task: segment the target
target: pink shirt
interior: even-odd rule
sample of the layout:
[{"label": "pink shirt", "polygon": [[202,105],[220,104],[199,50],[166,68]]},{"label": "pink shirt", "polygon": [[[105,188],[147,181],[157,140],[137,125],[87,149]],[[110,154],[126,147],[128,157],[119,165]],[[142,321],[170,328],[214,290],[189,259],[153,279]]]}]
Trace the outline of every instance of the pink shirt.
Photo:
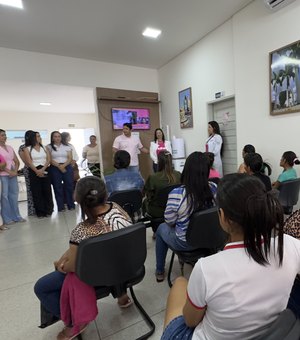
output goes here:
[{"label": "pink shirt", "polygon": [[218,171],[212,168],[210,169],[209,178],[220,178],[220,175]]},{"label": "pink shirt", "polygon": [[120,150],[124,150],[128,152],[130,154],[131,158],[130,166],[138,166],[138,155],[140,152],[139,150],[144,147],[143,146],[139,137],[132,135],[129,137],[127,137],[123,134],[117,137],[116,137],[113,144],[113,148]]},{"label": "pink shirt", "polygon": [[156,151],[157,155],[157,157],[159,153],[166,150],[165,143],[162,141],[158,141],[158,146]]},{"label": "pink shirt", "polygon": [[[12,147],[8,145],[5,145],[6,149],[4,147],[0,146],[0,156],[2,160],[1,162],[6,162],[6,168],[10,169],[11,170],[15,167],[14,156],[14,151]],[[9,176],[9,174],[5,171],[1,171],[0,174],[0,176]]]}]

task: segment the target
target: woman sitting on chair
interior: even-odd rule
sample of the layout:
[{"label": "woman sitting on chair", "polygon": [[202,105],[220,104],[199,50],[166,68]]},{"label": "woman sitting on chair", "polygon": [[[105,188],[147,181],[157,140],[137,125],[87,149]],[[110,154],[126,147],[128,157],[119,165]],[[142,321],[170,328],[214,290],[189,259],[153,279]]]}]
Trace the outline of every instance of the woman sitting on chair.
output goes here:
[{"label": "woman sitting on chair", "polygon": [[170,192],[164,215],[165,219],[165,223],[160,224],[156,233],[156,279],[158,283],[164,281],[165,265],[165,260],[169,246],[173,249],[185,251],[190,249],[186,241],[186,233],[190,217],[193,212],[209,208],[214,205],[214,196],[216,193],[216,184],[208,181],[210,167],[208,158],[205,153],[199,152],[193,152],[186,160],[181,179],[182,186],[174,189]]},{"label": "woman sitting on chair", "polygon": [[[60,299],[63,286],[68,277],[68,273],[74,273],[75,269],[77,249],[80,242],[86,239],[126,227],[132,224],[130,219],[126,212],[115,203],[106,202],[107,194],[104,182],[96,176],[88,176],[78,181],[75,191],[75,200],[79,203],[87,218],[87,219],[76,226],[71,233],[69,249],[65,252],[59,260],[54,262],[55,271],[39,279],[35,285],[34,290],[41,303],[46,310],[57,317],[62,317],[60,307],[64,307]],[[64,340],[72,339],[86,328],[87,323],[73,325],[67,324],[63,331],[59,333],[57,339]],[[126,293],[117,300],[120,307],[127,307],[132,303]],[[94,318],[98,315],[94,313]]]},{"label": "woman sitting on chair", "polygon": [[276,182],[273,183],[272,186],[274,189],[278,189],[280,186],[281,182],[292,180],[297,178],[297,174],[294,168],[293,169],[294,164],[299,165],[300,163],[299,159],[298,158],[294,152],[290,151],[286,151],[282,156],[280,162],[280,166],[284,169],[283,171],[279,176]]},{"label": "woman sitting on chair", "polygon": [[219,218],[222,228],[229,234],[230,240],[222,252],[200,259],[195,266],[188,281],[182,277],[176,280],[172,288],[168,299],[165,322],[165,329],[161,340],[176,339],[220,339],[225,340],[254,339],[264,334],[282,311],[286,308],[292,286],[296,276],[300,271],[300,241],[289,236],[283,234],[283,213],[279,201],[271,194],[266,192],[264,185],[257,178],[243,174],[231,174],[224,177],[219,183],[217,197],[217,202],[219,209]]}]

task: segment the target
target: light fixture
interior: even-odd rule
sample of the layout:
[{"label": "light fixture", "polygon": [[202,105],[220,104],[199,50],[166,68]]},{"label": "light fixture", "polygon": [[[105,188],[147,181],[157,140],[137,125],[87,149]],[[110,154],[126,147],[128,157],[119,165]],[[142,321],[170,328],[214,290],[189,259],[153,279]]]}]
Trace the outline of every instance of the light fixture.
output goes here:
[{"label": "light fixture", "polygon": [[147,27],[142,34],[143,34],[143,36],[152,38],[156,39],[161,33],[161,30],[151,28]]},{"label": "light fixture", "polygon": [[50,106],[53,105],[49,102],[40,102],[40,105],[43,106]]},{"label": "light fixture", "polygon": [[17,8],[19,9],[23,9],[23,4],[22,0],[0,0],[0,5],[4,5]]}]

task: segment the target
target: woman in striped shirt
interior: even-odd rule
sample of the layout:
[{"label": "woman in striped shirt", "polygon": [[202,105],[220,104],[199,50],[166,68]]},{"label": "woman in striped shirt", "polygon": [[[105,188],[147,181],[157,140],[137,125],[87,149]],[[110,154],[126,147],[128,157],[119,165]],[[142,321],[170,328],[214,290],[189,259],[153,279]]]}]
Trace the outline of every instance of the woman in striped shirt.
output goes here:
[{"label": "woman in striped shirt", "polygon": [[208,181],[210,167],[208,158],[203,152],[194,152],[187,158],[181,178],[181,186],[172,190],[169,196],[164,216],[165,218],[165,223],[161,224],[158,229],[156,235],[156,281],[161,283],[164,279],[164,271],[166,255],[169,247],[179,251],[185,251],[190,249],[186,241],[186,233],[190,217],[193,212],[209,208],[214,205],[214,198],[216,194],[216,184]]}]

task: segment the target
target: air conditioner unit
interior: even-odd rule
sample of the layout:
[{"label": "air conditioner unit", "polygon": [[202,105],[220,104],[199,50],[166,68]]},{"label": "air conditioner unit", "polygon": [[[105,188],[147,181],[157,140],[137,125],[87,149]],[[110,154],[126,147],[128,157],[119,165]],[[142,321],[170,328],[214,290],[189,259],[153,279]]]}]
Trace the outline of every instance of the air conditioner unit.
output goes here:
[{"label": "air conditioner unit", "polygon": [[290,4],[296,0],[263,0],[266,6],[270,9],[274,11],[278,10]]}]

